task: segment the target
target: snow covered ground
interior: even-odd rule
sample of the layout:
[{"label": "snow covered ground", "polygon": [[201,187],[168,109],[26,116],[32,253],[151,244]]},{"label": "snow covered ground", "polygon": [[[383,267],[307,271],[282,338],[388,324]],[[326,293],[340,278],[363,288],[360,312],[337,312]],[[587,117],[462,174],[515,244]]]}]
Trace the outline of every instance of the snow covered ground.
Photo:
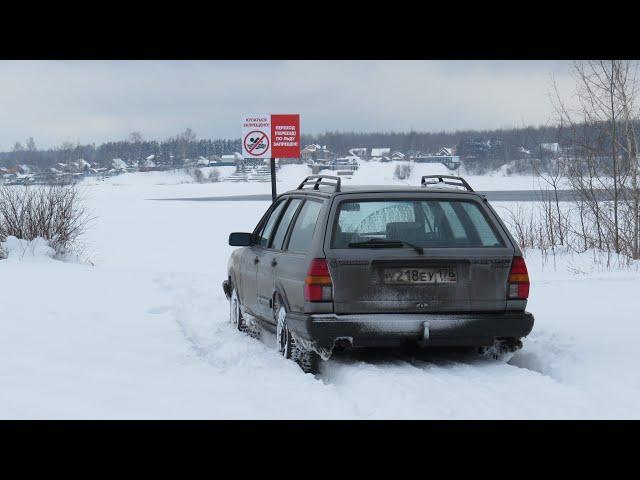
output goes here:
[{"label": "snow covered ground", "polygon": [[[250,230],[268,206],[267,202],[204,202],[154,201],[146,199],[241,193],[269,193],[269,184],[191,184],[133,173],[84,187],[88,203],[95,218],[84,241],[94,266],[49,259],[41,245],[19,250],[0,262],[0,418],[640,418],[639,338],[640,274],[637,267],[608,271],[594,267],[589,255],[561,255],[545,261],[534,251],[527,258],[532,284],[529,308],[536,316],[536,324],[524,347],[508,364],[465,355],[435,354],[413,357],[396,353],[344,356],[326,363],[317,378],[302,373],[296,365],[275,353],[273,336],[265,333],[260,341],[236,332],[228,323],[228,305],[221,288],[229,255],[228,232]],[[278,188],[291,187],[309,172],[292,165]],[[470,184],[481,190],[480,182],[501,188],[506,179],[471,179]],[[386,173],[372,178],[371,183],[387,183]]]},{"label": "snow covered ground", "polygon": [[[190,195],[196,196],[200,195],[204,196],[263,193],[267,194],[271,193],[270,183],[226,182],[195,184],[193,178],[184,170],[127,173],[102,180],[87,178],[84,184],[88,186],[107,185],[138,188],[143,186],[160,197],[176,197],[178,193],[186,192]],[[422,175],[458,175],[440,164],[415,164],[410,177],[405,180],[399,180],[393,177],[396,166],[407,162],[361,162],[359,169],[350,177],[342,177],[344,184],[373,184],[420,185]],[[497,172],[491,175],[470,175],[460,172],[475,190],[526,190],[539,188],[540,182],[536,177],[525,175],[504,176]],[[311,175],[311,169],[305,165],[283,165],[277,175],[279,192],[294,189],[306,176]],[[222,180],[234,172],[234,167],[216,167]],[[206,177],[214,167],[206,167],[201,169]],[[335,171],[325,170],[323,174],[336,175]],[[186,184],[191,184],[187,191],[183,188]]]}]

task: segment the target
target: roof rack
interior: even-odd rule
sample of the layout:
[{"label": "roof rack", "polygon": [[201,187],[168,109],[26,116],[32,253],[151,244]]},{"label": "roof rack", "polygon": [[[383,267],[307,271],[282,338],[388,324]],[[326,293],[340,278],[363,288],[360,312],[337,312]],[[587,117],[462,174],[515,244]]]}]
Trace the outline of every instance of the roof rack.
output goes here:
[{"label": "roof rack", "polygon": [[334,187],[334,192],[341,192],[341,178],[336,176],[322,175],[312,175],[305,178],[301,184],[297,188],[297,190],[302,190],[305,186],[309,185],[313,185],[312,189],[317,191],[322,184],[327,186]]},{"label": "roof rack", "polygon": [[461,177],[446,175],[427,175],[422,177],[421,182],[421,186],[426,187],[434,185],[445,184],[454,186],[463,187],[470,192],[474,192],[471,186]]}]

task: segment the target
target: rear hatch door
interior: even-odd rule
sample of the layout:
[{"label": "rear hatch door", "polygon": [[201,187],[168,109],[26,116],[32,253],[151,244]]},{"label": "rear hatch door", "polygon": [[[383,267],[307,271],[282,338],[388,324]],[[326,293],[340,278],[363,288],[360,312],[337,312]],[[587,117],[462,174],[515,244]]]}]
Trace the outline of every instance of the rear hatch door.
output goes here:
[{"label": "rear hatch door", "polygon": [[[333,283],[334,312],[339,313],[411,313],[444,312],[501,311],[506,309],[507,281],[514,250],[498,223],[494,224],[493,214],[478,201],[466,206],[458,204],[461,196],[446,197],[424,203],[424,196],[418,197],[421,205],[416,206],[415,195],[386,194],[384,199],[363,196],[359,207],[339,208],[340,202],[334,202],[325,244],[325,250]],[[373,238],[380,241],[403,240],[409,244],[359,245]],[[353,194],[343,196],[351,202],[359,200]],[[426,220],[420,218],[426,210]],[[483,235],[485,245],[478,239]],[[487,227],[491,231],[479,232]]]}]

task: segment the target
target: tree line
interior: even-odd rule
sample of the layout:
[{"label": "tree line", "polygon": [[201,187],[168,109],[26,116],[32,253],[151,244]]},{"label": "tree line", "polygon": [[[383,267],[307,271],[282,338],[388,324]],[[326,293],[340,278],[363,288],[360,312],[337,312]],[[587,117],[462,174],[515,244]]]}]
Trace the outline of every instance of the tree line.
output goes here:
[{"label": "tree line", "polygon": [[32,138],[28,139],[24,147],[19,141],[14,146],[11,152],[0,152],[0,166],[10,167],[24,164],[44,168],[52,167],[56,164],[82,159],[100,166],[110,166],[113,159],[118,158],[131,162],[139,162],[152,156],[155,163],[182,165],[182,159],[189,158],[219,156],[237,151],[241,148],[240,139],[198,139],[195,133],[189,128],[179,135],[162,141],[144,139],[139,132],[132,132],[127,139],[107,142],[98,145],[94,143],[85,145],[66,142],[55,148],[38,150]]},{"label": "tree line", "polygon": [[[33,138],[27,139],[25,143],[17,142],[10,152],[0,152],[0,165],[9,167],[24,164],[45,168],[81,158],[91,163],[107,167],[115,157],[130,161],[139,161],[153,155],[158,162],[169,164],[174,163],[179,164],[182,159],[225,155],[241,151],[241,139],[199,139],[193,130],[187,129],[181,134],[161,141],[144,139],[140,132],[133,132],[127,139],[99,144],[75,144],[66,142],[57,147],[49,149],[38,149]],[[465,145],[475,140],[501,139],[502,148],[493,149],[480,156],[481,161],[490,160],[491,167],[519,157],[519,148],[535,149],[540,142],[556,140],[559,130],[555,127],[527,127],[521,128],[494,130],[473,130],[450,132],[348,132],[330,131],[315,135],[302,135],[302,145],[320,144],[337,155],[347,155],[350,148],[359,147],[378,148],[389,147],[392,151],[434,153],[442,147],[457,147],[458,151],[465,155]]]},{"label": "tree line", "polygon": [[[451,132],[351,132],[329,131],[315,135],[302,135],[301,145],[318,144],[324,146],[335,155],[346,155],[351,147],[387,148],[405,153],[434,153],[443,147],[456,147],[456,153],[462,157],[468,172],[481,174],[498,168],[511,162],[513,173],[533,173],[536,168],[547,171],[549,167],[549,152],[541,150],[540,144],[559,142],[567,146],[566,126],[558,125],[489,130],[467,130]],[[241,139],[199,139],[193,130],[187,129],[181,134],[161,141],[145,139],[139,132],[133,132],[124,140],[106,142],[101,144],[75,144],[67,142],[53,149],[38,149],[33,138],[27,139],[25,143],[17,142],[10,152],[0,152],[0,166],[11,167],[24,164],[44,168],[52,167],[56,164],[82,159],[99,166],[108,167],[115,157],[130,162],[140,162],[152,155],[156,164],[181,166],[183,159],[190,158],[220,156],[241,151]],[[600,128],[589,121],[582,125],[584,136],[596,138],[601,137]],[[636,131],[640,131],[640,125],[634,120],[631,127]]]}]

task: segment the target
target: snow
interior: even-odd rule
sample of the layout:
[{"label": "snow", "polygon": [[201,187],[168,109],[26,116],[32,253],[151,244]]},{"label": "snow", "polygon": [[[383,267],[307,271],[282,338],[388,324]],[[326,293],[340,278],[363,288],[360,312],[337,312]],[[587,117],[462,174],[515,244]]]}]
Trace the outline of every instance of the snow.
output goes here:
[{"label": "snow", "polygon": [[90,163],[83,159],[79,159],[75,162],[74,162],[77,167],[81,169],[89,168],[91,166]]},{"label": "snow", "polygon": [[112,167],[116,169],[126,169],[127,167],[127,165],[125,161],[119,158],[116,158],[112,160]]},{"label": "snow", "polygon": [[4,252],[8,260],[13,262],[20,261],[41,261],[49,259],[55,255],[55,251],[51,248],[46,240],[40,237],[30,241],[17,238],[13,236],[8,236],[4,242],[0,243],[0,251]]},{"label": "snow", "polygon": [[371,157],[382,157],[386,155],[389,155],[391,150],[390,148],[372,148],[371,151]]},{"label": "snow", "polygon": [[[266,333],[258,340],[235,331],[228,322],[228,303],[221,288],[231,247],[227,245],[228,233],[253,229],[269,202],[202,202],[154,201],[148,199],[269,192],[270,184],[187,184],[187,173],[150,172],[123,175],[83,186],[94,220],[85,240],[94,265],[53,261],[45,243],[7,239],[4,246],[10,257],[0,262],[0,418],[42,419],[47,418],[361,418],[519,418],[640,418],[640,351],[635,343],[640,336],[639,266],[609,270],[593,262],[592,253],[579,254],[561,253],[545,259],[538,251],[526,252],[532,285],[529,309],[537,317],[534,330],[508,364],[471,355],[431,353],[416,357],[395,352],[338,356],[323,365],[318,377],[303,374],[295,364],[276,354],[273,336]],[[364,163],[351,181],[392,182],[393,164],[374,164],[378,176]],[[298,183],[310,170],[297,164],[283,166],[279,191]],[[472,177],[470,184],[500,187],[507,179]],[[412,181],[437,165],[416,165]]]},{"label": "snow", "polygon": [[[83,185],[90,186],[107,184],[111,185],[136,187],[143,184],[150,188],[143,192],[154,192],[153,198],[160,196],[175,198],[182,196],[223,196],[237,194],[271,194],[270,182],[257,183],[247,182],[233,183],[221,182],[185,187],[183,184],[196,182],[186,169],[174,170],[126,173],[105,179],[101,179],[89,177],[83,180]],[[420,185],[422,175],[459,175],[441,164],[414,164],[411,176],[405,180],[394,179],[395,166],[410,162],[360,162],[359,168],[351,175],[341,177],[343,185],[375,184],[412,185]],[[498,173],[491,175],[468,175],[462,171],[458,173],[465,178],[475,190],[527,190],[540,188],[545,185],[535,177],[527,175],[504,176]],[[277,186],[279,192],[295,189],[305,177],[311,175],[311,169],[305,164],[285,164],[277,172]],[[214,169],[218,171],[221,179],[235,173],[235,166],[205,167],[201,168],[206,177]],[[319,173],[330,175],[336,175],[335,171],[323,170]]]}]

